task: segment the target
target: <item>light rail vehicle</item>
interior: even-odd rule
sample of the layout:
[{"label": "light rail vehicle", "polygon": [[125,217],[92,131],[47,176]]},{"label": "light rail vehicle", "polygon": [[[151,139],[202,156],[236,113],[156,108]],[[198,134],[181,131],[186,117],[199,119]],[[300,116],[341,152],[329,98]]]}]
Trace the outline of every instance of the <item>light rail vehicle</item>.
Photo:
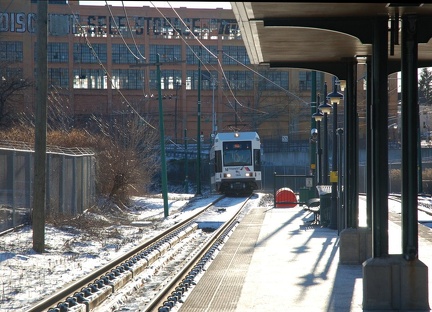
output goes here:
[{"label": "light rail vehicle", "polygon": [[225,133],[217,133],[214,138],[214,143],[211,149],[210,153],[211,179],[212,191],[227,195],[245,195],[252,194],[253,191],[261,188],[261,144],[259,135],[255,132],[229,132]]}]

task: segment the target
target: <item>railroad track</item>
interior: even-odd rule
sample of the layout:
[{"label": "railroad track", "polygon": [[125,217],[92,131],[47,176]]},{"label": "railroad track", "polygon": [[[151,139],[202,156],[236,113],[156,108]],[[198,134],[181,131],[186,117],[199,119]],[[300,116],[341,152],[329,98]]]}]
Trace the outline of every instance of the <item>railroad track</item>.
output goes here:
[{"label": "railroad track", "polygon": [[146,306],[142,307],[141,311],[148,312],[152,311],[165,312],[169,312],[174,306],[183,302],[187,296],[187,294],[196,282],[197,278],[205,271],[205,269],[220,249],[220,247],[233,231],[237,225],[243,208],[247,204],[247,199],[235,215],[214,232],[211,239],[207,241],[193,257],[171,280],[168,284],[164,286],[161,290]]},{"label": "railroad track", "polygon": [[[193,220],[212,206],[210,205],[200,212],[177,224],[168,230],[138,246],[129,252],[98,269],[92,273],[66,286],[60,291],[53,295],[37,303],[30,309],[26,312],[47,311],[51,312],[74,311],[79,311],[86,312],[94,310],[108,298],[121,289],[148,267],[161,257],[173,246],[195,231],[198,225]],[[163,300],[155,299],[149,304],[149,308],[146,311],[154,310],[153,305],[164,304]],[[203,257],[213,247],[203,247],[195,257]],[[191,260],[183,271],[192,270],[193,264],[193,260]],[[162,297],[169,291],[164,288],[161,295],[157,295]],[[222,229],[226,229],[228,225],[225,225],[216,232],[219,233]],[[177,275],[172,283],[176,283],[179,278]],[[217,241],[217,234],[215,233],[213,241]],[[171,302],[173,300],[167,298],[165,301]]]},{"label": "railroad track", "polygon": [[[193,230],[193,219],[206,211],[212,205],[209,205],[196,214],[192,215],[163,232],[132,249],[128,252],[103,266],[82,278],[63,287],[62,290],[39,302],[25,312],[35,312],[46,311],[55,312],[68,311],[67,308],[74,307],[78,305],[84,304],[87,308],[81,311],[89,311],[95,307],[109,295],[110,293],[107,289],[111,288],[111,293],[118,289],[122,286],[117,281],[129,280],[154,261],[156,257],[161,255],[168,246],[178,240],[177,236],[181,236]],[[105,289],[106,293],[102,294],[101,288]],[[216,202],[224,198],[220,197]]]}]

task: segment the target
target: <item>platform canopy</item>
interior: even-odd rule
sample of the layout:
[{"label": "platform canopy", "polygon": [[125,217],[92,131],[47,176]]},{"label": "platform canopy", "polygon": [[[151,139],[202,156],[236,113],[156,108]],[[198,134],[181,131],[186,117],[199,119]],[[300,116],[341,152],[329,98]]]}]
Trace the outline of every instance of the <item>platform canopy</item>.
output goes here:
[{"label": "platform canopy", "polygon": [[416,14],[418,18],[418,67],[432,67],[432,44],[430,40],[432,31],[432,3],[356,3],[290,2],[231,2],[232,8],[239,25],[251,63],[267,65],[275,68],[280,67],[305,68],[327,72],[335,75],[343,79],[344,72],[343,59],[357,57],[359,62],[372,53],[374,18],[387,15],[389,28],[389,73],[400,71],[400,62],[401,56],[400,41],[401,16],[405,14]]}]

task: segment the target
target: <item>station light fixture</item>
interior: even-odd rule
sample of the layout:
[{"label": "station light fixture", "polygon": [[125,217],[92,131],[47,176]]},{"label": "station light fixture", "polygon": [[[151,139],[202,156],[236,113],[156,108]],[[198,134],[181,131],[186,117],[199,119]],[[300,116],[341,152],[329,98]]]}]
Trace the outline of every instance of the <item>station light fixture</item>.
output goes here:
[{"label": "station light fixture", "polygon": [[323,114],[330,114],[332,110],[332,105],[328,104],[326,100],[321,104],[320,104],[318,108],[320,109]]},{"label": "station light fixture", "polygon": [[335,82],[333,85],[333,92],[329,93],[327,96],[327,97],[330,101],[330,103],[339,104],[342,99],[343,99],[343,95],[337,91],[337,85]]},{"label": "station light fixture", "polygon": [[324,116],[324,115],[320,109],[318,109],[317,112],[316,111],[313,115],[312,113],[312,119],[313,117],[315,121],[322,121],[322,120]]}]

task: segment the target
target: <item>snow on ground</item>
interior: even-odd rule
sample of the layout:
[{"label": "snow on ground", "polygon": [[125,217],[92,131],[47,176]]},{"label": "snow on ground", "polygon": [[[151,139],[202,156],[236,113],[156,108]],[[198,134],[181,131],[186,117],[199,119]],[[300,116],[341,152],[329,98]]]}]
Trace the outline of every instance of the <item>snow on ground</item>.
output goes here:
[{"label": "snow on ground", "polygon": [[[187,217],[198,209],[202,209],[216,199],[218,195],[210,195],[196,196],[189,194],[179,194],[169,193],[168,198],[168,217],[164,219],[164,205],[162,196],[132,198],[133,204],[123,212],[117,207],[108,207],[111,209],[91,209],[79,218],[65,222],[54,220],[56,226],[48,224],[45,230],[45,246],[46,252],[39,254],[33,251],[32,228],[28,226],[0,237],[0,311],[6,312],[13,311],[26,311],[35,303],[45,298],[66,284],[75,280],[118,257],[124,252],[145,241],[177,222]],[[254,197],[252,205],[257,205],[266,198],[264,194],[257,193]]]}]

